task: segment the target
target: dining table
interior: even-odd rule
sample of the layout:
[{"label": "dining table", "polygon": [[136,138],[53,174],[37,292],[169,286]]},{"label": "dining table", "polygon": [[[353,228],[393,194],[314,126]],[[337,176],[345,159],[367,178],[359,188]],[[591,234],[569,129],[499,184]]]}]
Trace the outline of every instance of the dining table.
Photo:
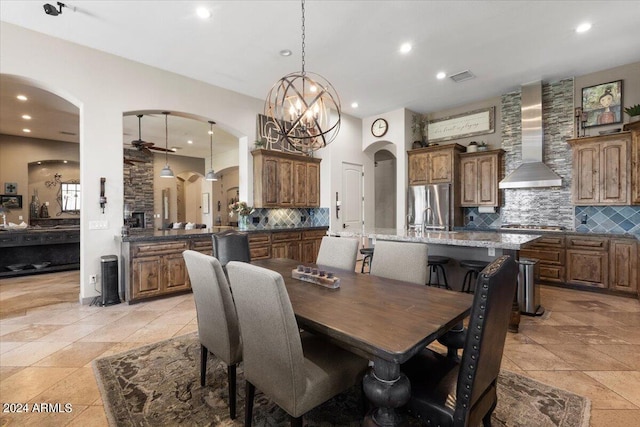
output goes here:
[{"label": "dining table", "polygon": [[339,280],[339,287],[334,289],[294,278],[293,272],[301,262],[289,259],[273,258],[252,261],[252,264],[278,272],[282,275],[299,326],[308,331],[325,336],[328,340],[373,362],[373,366],[363,377],[363,388],[365,395],[374,408],[365,417],[363,425],[394,426],[403,423],[402,417],[396,410],[409,402],[411,390],[410,381],[401,369],[402,364],[418,353],[428,345],[469,315],[473,297],[469,294],[343,270],[334,269],[323,265],[305,264],[305,266],[333,273]]}]

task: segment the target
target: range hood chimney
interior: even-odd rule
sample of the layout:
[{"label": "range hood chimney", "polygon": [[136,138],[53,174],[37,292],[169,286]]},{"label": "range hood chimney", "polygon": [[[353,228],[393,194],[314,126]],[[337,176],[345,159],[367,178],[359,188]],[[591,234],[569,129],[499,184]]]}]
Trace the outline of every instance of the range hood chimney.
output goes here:
[{"label": "range hood chimney", "polygon": [[499,188],[528,188],[562,186],[562,179],[546,165],[543,162],[544,147],[543,142],[542,111],[542,85],[540,81],[522,86],[521,102],[522,138],[522,164],[518,167],[499,183]]}]

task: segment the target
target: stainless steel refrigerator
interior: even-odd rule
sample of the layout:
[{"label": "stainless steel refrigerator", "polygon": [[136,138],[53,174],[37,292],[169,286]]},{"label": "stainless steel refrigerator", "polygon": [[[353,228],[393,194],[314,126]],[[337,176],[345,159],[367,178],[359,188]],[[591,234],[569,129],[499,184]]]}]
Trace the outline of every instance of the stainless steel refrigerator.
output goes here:
[{"label": "stainless steel refrigerator", "polygon": [[409,230],[423,231],[424,230],[450,230],[452,225],[450,202],[451,188],[450,184],[431,184],[433,185],[409,186],[407,201],[407,225]]}]

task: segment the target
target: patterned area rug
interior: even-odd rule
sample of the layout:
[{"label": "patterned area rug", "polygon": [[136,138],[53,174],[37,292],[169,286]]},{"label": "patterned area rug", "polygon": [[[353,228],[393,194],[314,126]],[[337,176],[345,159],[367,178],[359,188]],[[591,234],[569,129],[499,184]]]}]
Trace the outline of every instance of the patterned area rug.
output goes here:
[{"label": "patterned area rug", "polygon": [[[238,370],[238,403],[236,420],[230,420],[227,403],[227,385],[226,366],[212,356],[208,360],[207,388],[199,386],[199,363],[200,347],[196,332],[179,337],[135,349],[95,361],[94,367],[110,426],[243,426],[244,388],[241,364]],[[589,426],[590,404],[588,399],[538,382],[532,379],[510,372],[502,372],[499,378],[498,395],[498,405],[493,415],[493,426],[584,427]],[[359,426],[362,419],[361,387],[354,387],[349,391],[334,398],[304,416],[306,426]],[[254,406],[254,426],[288,426],[288,415],[257,390]],[[419,425],[418,420],[409,419],[410,425]]]}]

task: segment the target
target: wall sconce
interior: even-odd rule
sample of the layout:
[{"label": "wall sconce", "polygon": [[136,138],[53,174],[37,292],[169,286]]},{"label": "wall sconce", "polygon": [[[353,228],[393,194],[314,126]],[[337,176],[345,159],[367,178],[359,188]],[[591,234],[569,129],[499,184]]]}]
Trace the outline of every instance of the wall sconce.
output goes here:
[{"label": "wall sconce", "polygon": [[339,213],[341,205],[341,201],[339,201],[339,196],[337,191],[336,194],[336,218],[339,219]]},{"label": "wall sconce", "polygon": [[102,211],[103,215],[104,213],[105,206],[107,202],[107,198],[105,196],[105,184],[106,178],[102,177],[100,179],[100,196],[99,201]]}]

